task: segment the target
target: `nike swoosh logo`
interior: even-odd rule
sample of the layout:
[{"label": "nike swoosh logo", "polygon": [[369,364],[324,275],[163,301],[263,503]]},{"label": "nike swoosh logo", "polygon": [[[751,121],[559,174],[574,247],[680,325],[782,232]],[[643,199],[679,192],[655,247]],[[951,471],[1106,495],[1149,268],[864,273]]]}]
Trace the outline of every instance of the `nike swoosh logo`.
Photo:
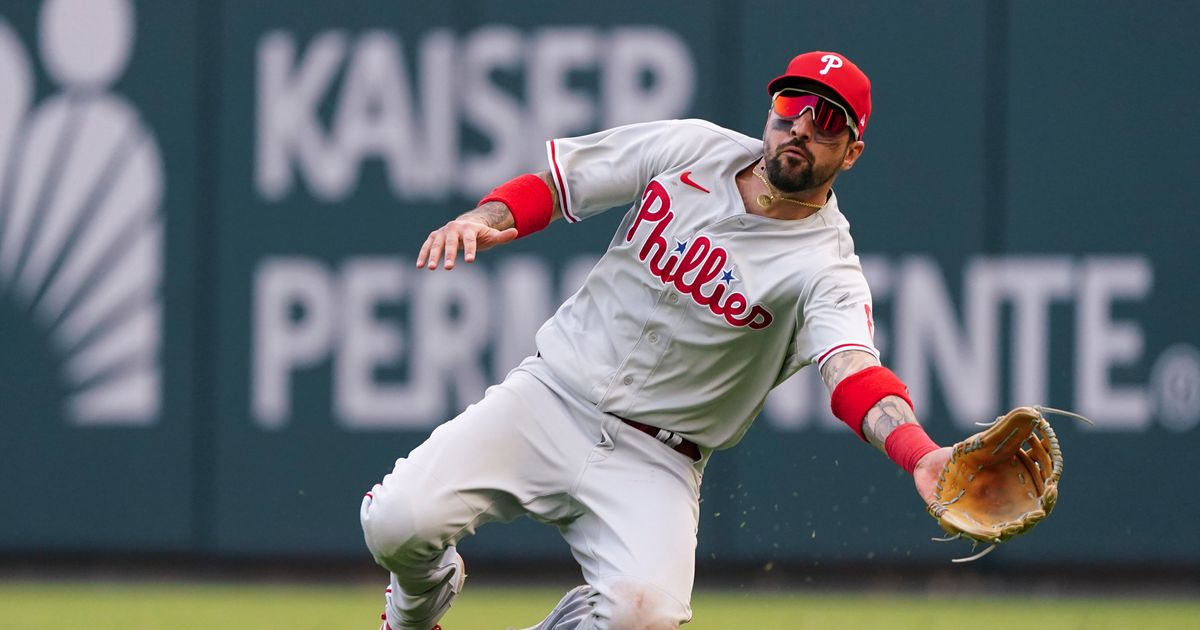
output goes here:
[{"label": "nike swoosh logo", "polygon": [[702,191],[706,193],[710,193],[710,191],[702,186],[693,181],[690,176],[692,171],[684,171],[680,176],[681,182]]}]

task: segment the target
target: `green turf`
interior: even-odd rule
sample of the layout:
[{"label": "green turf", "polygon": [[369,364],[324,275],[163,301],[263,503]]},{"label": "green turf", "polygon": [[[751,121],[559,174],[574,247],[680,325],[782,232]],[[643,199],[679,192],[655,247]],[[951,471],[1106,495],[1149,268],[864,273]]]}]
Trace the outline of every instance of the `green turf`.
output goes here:
[{"label": "green turf", "polygon": [[[340,586],[220,585],[177,583],[148,584],[53,582],[0,582],[0,628],[7,630],[37,630],[86,628],[98,630],[299,630],[376,629],[381,597],[380,589],[373,586]],[[1155,629],[1200,629],[1200,601],[1182,599],[1029,597],[1019,598],[948,598],[928,596],[839,595],[700,590],[694,596],[695,619],[686,629],[782,629],[871,628],[935,630],[1007,630],[1011,628],[1052,628],[1056,630]],[[469,589],[442,623],[449,630],[488,630],[535,624],[562,594],[555,590],[477,587]]]}]

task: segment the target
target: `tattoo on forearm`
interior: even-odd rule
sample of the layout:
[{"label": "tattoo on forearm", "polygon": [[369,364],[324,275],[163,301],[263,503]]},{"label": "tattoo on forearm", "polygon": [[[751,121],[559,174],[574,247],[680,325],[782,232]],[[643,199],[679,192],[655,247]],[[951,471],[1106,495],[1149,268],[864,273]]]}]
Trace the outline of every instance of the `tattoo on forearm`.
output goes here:
[{"label": "tattoo on forearm", "polygon": [[[863,423],[863,433],[867,440],[878,449],[883,450],[883,444],[898,426],[917,421],[917,415],[912,413],[912,409],[900,396],[886,396],[866,413]],[[852,374],[880,364],[880,360],[876,359],[874,354],[847,349],[846,352],[833,355],[821,368],[821,376],[831,392],[847,377]]]},{"label": "tattoo on forearm", "polygon": [[496,201],[490,201],[460,216],[459,219],[481,223],[498,230],[503,230],[514,226],[514,221],[511,212],[503,203]]},{"label": "tattoo on forearm", "polygon": [[[917,419],[910,406],[902,399],[896,396],[887,396],[874,405],[868,412],[861,426],[863,432],[871,444],[882,450],[887,437],[896,428],[907,423],[916,423]],[[880,365],[875,356],[867,352],[852,350],[837,354],[829,358],[822,368],[822,377],[831,393],[844,378],[867,368]]]},{"label": "tattoo on forearm", "polygon": [[[503,203],[493,200],[459,216],[457,219],[481,223],[497,230],[503,230],[516,226],[511,211]],[[551,221],[561,218],[561,207],[558,192],[551,179],[549,172],[543,171],[535,174],[547,185],[551,193],[552,205]]]},{"label": "tattoo on forearm", "polygon": [[866,352],[853,350],[839,353],[831,357],[822,368],[822,378],[831,392],[843,379],[852,374],[869,367],[880,365],[879,361],[871,354]]},{"label": "tattoo on forearm", "polygon": [[912,409],[904,400],[896,396],[886,396],[870,409],[863,421],[862,428],[863,432],[871,444],[882,450],[887,437],[894,430],[904,424],[917,422]]}]

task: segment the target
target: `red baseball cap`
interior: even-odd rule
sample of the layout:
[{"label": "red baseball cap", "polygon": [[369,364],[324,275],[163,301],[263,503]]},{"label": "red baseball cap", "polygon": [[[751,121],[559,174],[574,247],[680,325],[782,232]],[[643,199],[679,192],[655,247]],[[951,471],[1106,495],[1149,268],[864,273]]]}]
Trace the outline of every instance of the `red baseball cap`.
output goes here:
[{"label": "red baseball cap", "polygon": [[807,83],[816,83],[824,86],[833,91],[850,110],[850,114],[857,117],[858,139],[862,138],[871,110],[870,82],[866,75],[852,62],[841,54],[824,51],[814,51],[799,55],[792,59],[787,68],[786,73],[772,80],[768,85],[768,93],[773,95],[782,89],[790,87],[802,87]]}]

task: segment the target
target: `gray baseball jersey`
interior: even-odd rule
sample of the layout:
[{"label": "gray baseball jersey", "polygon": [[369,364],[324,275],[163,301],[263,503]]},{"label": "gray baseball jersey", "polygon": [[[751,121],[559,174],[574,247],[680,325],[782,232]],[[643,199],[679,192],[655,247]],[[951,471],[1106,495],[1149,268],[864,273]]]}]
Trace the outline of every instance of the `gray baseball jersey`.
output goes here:
[{"label": "gray baseball jersey", "polygon": [[537,333],[537,348],[558,378],[602,411],[673,431],[708,449],[728,448],[739,441],[761,409],[769,391],[804,366],[825,361],[837,352],[853,349],[875,353],[870,295],[847,224],[833,195],[822,209],[803,220],[780,220],[746,213],[734,176],[762,156],[762,141],[698,120],[676,120],[624,126],[580,137],[547,142],[550,169],[566,220],[575,223],[613,207],[632,204],[607,250],[581,287]]}]

